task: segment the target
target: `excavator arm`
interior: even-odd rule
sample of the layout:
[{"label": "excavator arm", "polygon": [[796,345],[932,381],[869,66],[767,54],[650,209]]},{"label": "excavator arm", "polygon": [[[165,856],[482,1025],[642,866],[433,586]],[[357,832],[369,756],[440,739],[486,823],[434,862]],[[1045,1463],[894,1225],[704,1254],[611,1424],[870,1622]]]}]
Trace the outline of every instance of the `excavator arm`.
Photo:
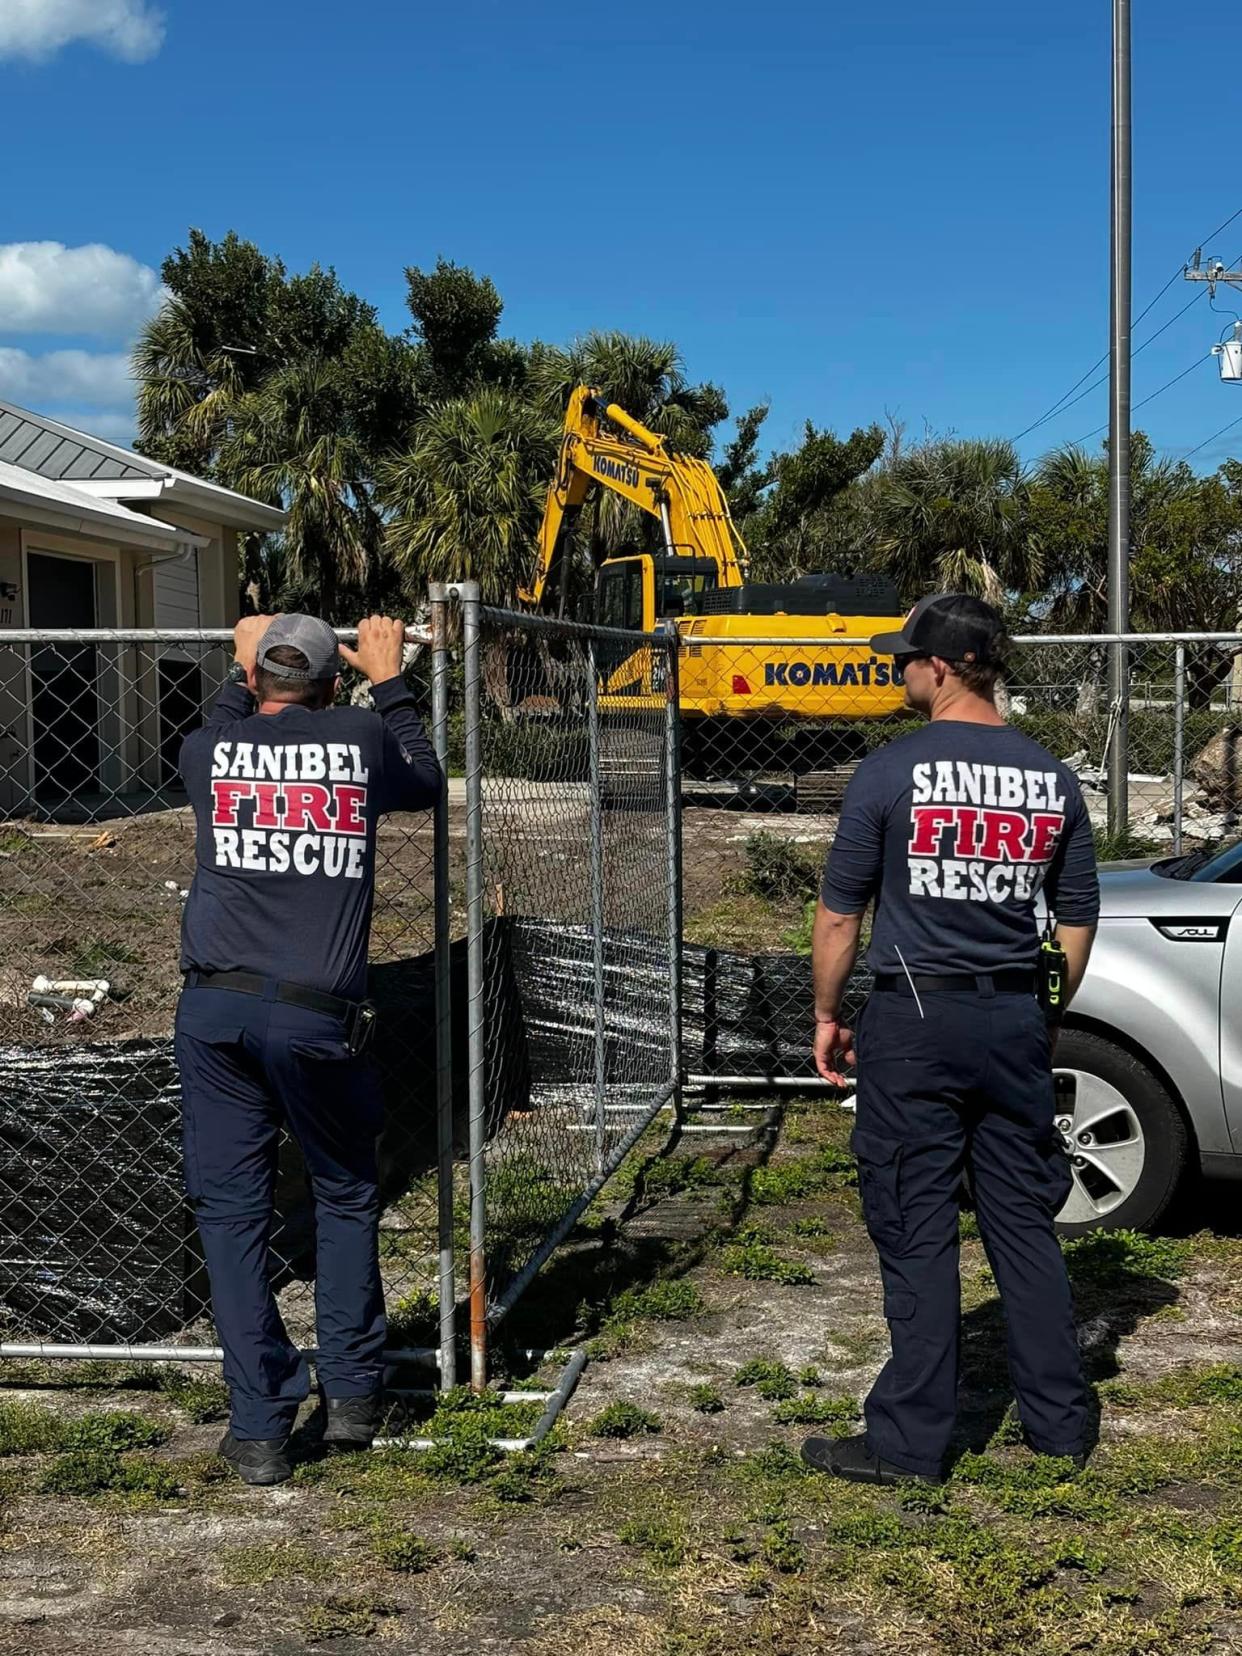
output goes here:
[{"label": "excavator arm", "polygon": [[615,404],[604,404],[596,391],[581,385],[573,391],[567,410],[556,478],[549,489],[539,539],[537,567],[530,589],[519,594],[523,602],[537,609],[546,607],[553,593],[564,593],[566,544],[575,518],[595,486],[609,489],[660,521],[665,552],[712,560],[721,588],[741,585],[746,567],[746,549],[731,519],[728,504],[709,465],[701,460],[671,452],[665,438],[653,433]]}]

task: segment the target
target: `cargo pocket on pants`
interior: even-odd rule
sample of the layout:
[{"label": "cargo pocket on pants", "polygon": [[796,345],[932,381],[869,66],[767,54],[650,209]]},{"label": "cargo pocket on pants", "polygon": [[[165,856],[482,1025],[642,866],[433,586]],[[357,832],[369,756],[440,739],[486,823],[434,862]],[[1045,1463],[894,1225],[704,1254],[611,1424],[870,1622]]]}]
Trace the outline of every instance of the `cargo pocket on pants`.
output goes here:
[{"label": "cargo pocket on pants", "polygon": [[1073,1187],[1073,1177],[1070,1159],[1059,1138],[1052,1138],[1036,1146],[1037,1171],[1035,1187],[1047,1212],[1054,1219],[1067,1201]]},{"label": "cargo pocket on pants", "polygon": [[868,1233],[878,1249],[893,1252],[900,1251],[905,1231],[901,1203],[901,1164],[904,1145],[900,1142],[856,1127],[850,1142],[858,1164],[861,1204]]}]

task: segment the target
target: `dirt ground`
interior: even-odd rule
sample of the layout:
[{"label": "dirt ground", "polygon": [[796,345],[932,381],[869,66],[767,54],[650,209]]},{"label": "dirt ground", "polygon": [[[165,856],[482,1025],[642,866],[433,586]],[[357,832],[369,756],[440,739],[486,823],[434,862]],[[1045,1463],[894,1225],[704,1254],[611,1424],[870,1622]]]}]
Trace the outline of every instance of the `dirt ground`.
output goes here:
[{"label": "dirt ground", "polygon": [[845,1112],[831,1103],[767,1104],[693,1114],[686,1132],[643,1142],[514,1315],[513,1347],[587,1344],[592,1359],[562,1422],[541,1452],[502,1460],[484,1447],[489,1432],[525,1430],[537,1408],[441,1407],[427,1428],[441,1443],[429,1456],[395,1449],[325,1460],[304,1423],[295,1481],[275,1491],[249,1490],[227,1480],[211,1452],[221,1432],[219,1382],[174,1371],[3,1365],[0,1379],[0,1652],[105,1656],[292,1656],[329,1642],[345,1656],[373,1647],[446,1656],[486,1650],[535,1656],[721,1656],[726,1653],[997,1656],[1155,1656],[1242,1651],[1242,1246],[1227,1191],[1197,1202],[1195,1235],[1095,1237],[1066,1247],[1099,1414],[1099,1444],[1083,1476],[1017,1446],[1003,1369],[1003,1322],[970,1216],[963,1218],[964,1381],[955,1473],[943,1490],[866,1492],[802,1471],[794,1452],[806,1432],[848,1429],[887,1348],[875,1262],[859,1221]]}]

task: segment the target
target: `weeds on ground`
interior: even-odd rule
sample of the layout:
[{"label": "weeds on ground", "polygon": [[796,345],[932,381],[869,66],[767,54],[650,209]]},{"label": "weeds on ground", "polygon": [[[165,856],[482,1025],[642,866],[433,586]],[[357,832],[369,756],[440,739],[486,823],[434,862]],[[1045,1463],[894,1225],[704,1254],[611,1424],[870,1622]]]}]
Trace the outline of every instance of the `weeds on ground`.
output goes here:
[{"label": "weeds on ground", "polygon": [[605,1438],[628,1438],[638,1435],[659,1433],[663,1425],[657,1416],[627,1401],[621,1400],[608,1405],[593,1418],[588,1428],[590,1435]]},{"label": "weeds on ground", "polygon": [[739,1233],[739,1240],[722,1250],[719,1261],[720,1267],[725,1274],[755,1281],[769,1281],[789,1286],[807,1286],[815,1284],[815,1274],[806,1266],[779,1253],[775,1248],[752,1233]]},{"label": "weeds on ground", "polygon": [[795,1377],[787,1365],[782,1362],[764,1358],[755,1358],[744,1364],[735,1371],[733,1378],[734,1385],[741,1388],[755,1387],[760,1397],[767,1401],[777,1401],[794,1397],[796,1390]]},{"label": "weeds on ground", "polygon": [[618,1538],[622,1543],[640,1549],[647,1561],[657,1569],[666,1570],[676,1569],[686,1562],[690,1551],[687,1523],[684,1514],[675,1508],[670,1508],[657,1516],[647,1516],[630,1520],[619,1529]]},{"label": "weeds on ground", "polygon": [[371,1637],[377,1630],[380,1619],[396,1614],[395,1608],[383,1600],[339,1595],[334,1595],[311,1607],[306,1614],[304,1629],[308,1641],[315,1643],[350,1637]]},{"label": "weeds on ground", "polygon": [[717,1388],[709,1383],[700,1383],[692,1387],[689,1394],[690,1407],[696,1412],[707,1414],[719,1413],[725,1409],[726,1405],[724,1400]]},{"label": "weeds on ground", "polygon": [[819,1425],[835,1429],[843,1429],[855,1423],[859,1417],[859,1406],[853,1397],[824,1398],[810,1391],[801,1395],[783,1400],[776,1407],[774,1418],[780,1424]]}]

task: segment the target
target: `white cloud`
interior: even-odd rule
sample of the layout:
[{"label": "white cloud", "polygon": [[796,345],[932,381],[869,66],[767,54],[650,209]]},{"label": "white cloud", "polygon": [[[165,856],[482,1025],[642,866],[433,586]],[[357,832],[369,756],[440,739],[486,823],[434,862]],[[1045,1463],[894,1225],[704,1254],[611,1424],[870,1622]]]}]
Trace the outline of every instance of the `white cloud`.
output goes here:
[{"label": "white cloud", "polygon": [[76,349],[57,350],[37,356],[17,348],[0,346],[0,396],[38,411],[57,403],[117,410],[132,405],[134,390],[127,353],[92,353]]},{"label": "white cloud", "polygon": [[145,0],[0,0],[0,56],[46,59],[74,41],[93,44],[126,62],[142,62],[156,55],[165,35],[164,14]]},{"label": "white cloud", "polygon": [[[90,334],[127,340],[158,305],[163,294],[158,273],[129,256],[99,243],[69,248],[58,242],[16,242],[0,245],[0,332]],[[4,17],[5,0],[0,0],[0,20]]]}]

